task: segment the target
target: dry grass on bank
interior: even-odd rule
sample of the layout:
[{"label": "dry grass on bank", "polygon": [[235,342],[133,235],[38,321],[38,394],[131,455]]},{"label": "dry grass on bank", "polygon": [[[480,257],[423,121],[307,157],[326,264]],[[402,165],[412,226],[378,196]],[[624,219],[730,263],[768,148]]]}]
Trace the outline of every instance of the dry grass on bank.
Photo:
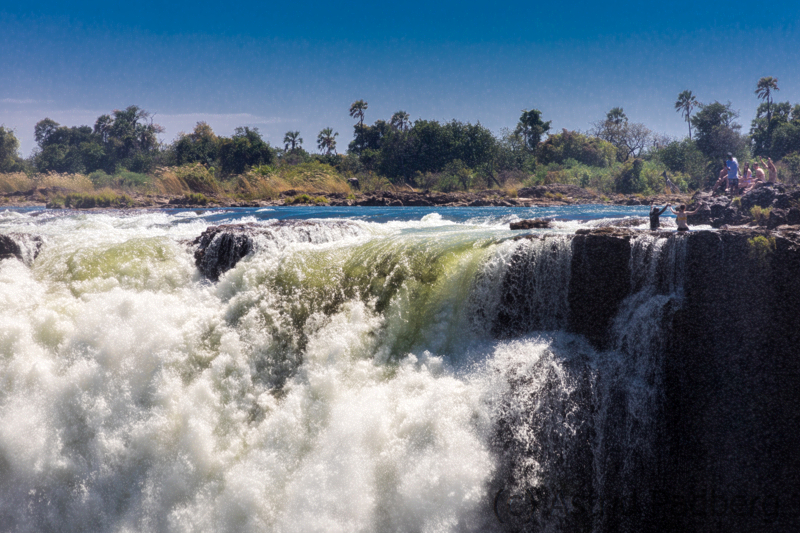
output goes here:
[{"label": "dry grass on bank", "polygon": [[159,168],[154,172],[152,186],[159,194],[182,195],[191,193],[216,194],[222,192],[222,187],[215,177],[207,168],[200,164],[175,167]]},{"label": "dry grass on bank", "polygon": [[83,192],[94,191],[94,187],[91,181],[87,176],[80,174],[62,174],[51,172],[51,173],[28,176],[23,173],[18,173],[0,174],[0,191],[5,193],[24,192],[37,188],[60,188],[72,191]]},{"label": "dry grass on bank", "polygon": [[26,175],[23,173],[19,172],[17,173],[0,174],[0,192],[7,193],[11,193],[21,191],[28,191],[34,187],[32,180]]},{"label": "dry grass on bank", "polygon": [[52,173],[29,176],[23,173],[0,174],[0,193],[26,192],[38,188],[58,189],[63,192],[90,193],[112,190],[118,193],[152,193],[176,196],[199,194],[214,196],[220,195],[253,200],[258,199],[277,199],[286,191],[296,191],[291,194],[329,195],[339,193],[348,194],[352,192],[347,179],[330,166],[316,161],[297,165],[273,167],[264,165],[251,170],[244,174],[220,180],[204,166],[199,164],[159,168],[149,175],[127,173],[137,179],[127,179],[125,173],[113,176],[100,172],[93,173],[91,177],[80,174],[64,174]]},{"label": "dry grass on bank", "polygon": [[267,198],[276,199],[283,193],[287,191],[297,191],[318,195],[323,194],[342,193],[346,194],[351,192],[348,182],[330,166],[316,162],[311,162],[293,166],[272,167],[265,165],[252,170],[238,177],[230,183],[234,186],[228,188],[228,193],[247,199]]}]

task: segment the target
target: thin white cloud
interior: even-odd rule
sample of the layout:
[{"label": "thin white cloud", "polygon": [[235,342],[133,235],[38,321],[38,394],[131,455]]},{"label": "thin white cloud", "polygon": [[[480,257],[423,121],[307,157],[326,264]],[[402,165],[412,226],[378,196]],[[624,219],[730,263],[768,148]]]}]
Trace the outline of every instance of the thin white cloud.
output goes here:
[{"label": "thin white cloud", "polygon": [[0,103],[13,104],[30,104],[39,103],[39,101],[31,99],[22,99],[8,98],[0,99]]}]

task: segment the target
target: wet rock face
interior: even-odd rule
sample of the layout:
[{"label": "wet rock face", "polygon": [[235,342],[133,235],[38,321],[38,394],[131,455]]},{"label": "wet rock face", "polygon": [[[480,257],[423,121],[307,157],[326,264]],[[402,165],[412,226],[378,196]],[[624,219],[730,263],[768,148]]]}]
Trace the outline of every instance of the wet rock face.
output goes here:
[{"label": "wet rock face", "polygon": [[510,222],[510,230],[516,230],[539,229],[549,228],[552,226],[552,222],[550,220],[542,219],[531,219],[527,220],[522,220],[515,222]]},{"label": "wet rock face", "polygon": [[290,243],[305,243],[326,242],[358,234],[359,228],[356,224],[345,221],[332,221],[324,222],[297,220],[277,221],[270,224],[234,224],[209,227],[193,241],[195,263],[203,275],[210,280],[217,281],[222,274],[235,267],[240,260],[258,249],[258,243],[272,243],[278,248]]},{"label": "wet rock face", "polygon": [[571,331],[582,334],[594,345],[601,348],[607,346],[611,323],[621,303],[630,292],[630,239],[633,233],[628,230],[613,228],[604,228],[595,230],[577,232],[572,242],[572,273],[569,285],[569,326]]},{"label": "wet rock face", "polygon": [[213,281],[218,280],[220,275],[234,267],[238,261],[253,251],[253,234],[259,230],[256,225],[222,225],[208,228],[192,243],[197,246],[194,254],[195,258],[195,263],[204,276]]},{"label": "wet rock face", "polygon": [[0,235],[0,260],[11,258],[15,258],[29,265],[30,265],[39,253],[43,242],[40,236],[19,234]]}]

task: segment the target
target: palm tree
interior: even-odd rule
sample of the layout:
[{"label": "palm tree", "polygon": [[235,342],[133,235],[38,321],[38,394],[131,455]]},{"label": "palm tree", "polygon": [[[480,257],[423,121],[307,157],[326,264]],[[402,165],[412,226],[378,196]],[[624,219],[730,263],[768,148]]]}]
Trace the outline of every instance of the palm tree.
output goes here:
[{"label": "palm tree", "polygon": [[390,122],[392,126],[400,130],[404,131],[408,129],[409,123],[409,114],[404,111],[398,111],[392,115]]},{"label": "palm tree", "polygon": [[618,127],[629,120],[621,107],[615,107],[610,110],[607,114],[606,120],[610,123]]},{"label": "palm tree", "polygon": [[290,131],[286,133],[283,141],[285,144],[285,150],[290,151],[294,151],[298,145],[302,145],[303,139],[299,137],[299,131]]},{"label": "palm tree", "polygon": [[769,130],[771,126],[771,92],[779,90],[777,83],[778,82],[777,78],[769,77],[762,77],[757,84],[757,88],[755,92],[758,97],[763,100],[766,100],[767,104],[767,126]]},{"label": "palm tree", "polygon": [[336,144],[335,137],[338,136],[338,132],[334,133],[331,127],[329,127],[322,130],[321,131],[318,136],[317,141],[318,148],[320,151],[325,150],[326,155],[330,155],[331,152],[336,153]]},{"label": "palm tree", "polygon": [[676,111],[682,111],[689,127],[689,139],[691,140],[692,136],[691,121],[690,121],[692,109],[699,104],[692,92],[693,91],[685,90],[679,94],[678,99],[675,103],[675,107]]},{"label": "palm tree", "polygon": [[368,107],[368,103],[363,100],[357,100],[351,105],[349,113],[352,118],[358,118],[360,127],[363,128],[364,113]]}]

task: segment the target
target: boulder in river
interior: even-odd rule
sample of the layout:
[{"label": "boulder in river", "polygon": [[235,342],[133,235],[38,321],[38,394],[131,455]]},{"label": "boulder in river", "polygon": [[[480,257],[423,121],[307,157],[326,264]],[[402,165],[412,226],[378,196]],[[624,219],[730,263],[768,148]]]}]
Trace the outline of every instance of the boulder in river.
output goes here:
[{"label": "boulder in river", "polygon": [[510,222],[510,229],[513,230],[544,229],[552,227],[552,221],[545,219],[530,219],[526,220],[521,220],[514,222]]},{"label": "boulder in river", "polygon": [[37,235],[31,235],[11,233],[11,234],[0,235],[0,260],[14,257],[26,264],[30,265],[39,253],[42,245],[42,238]]},{"label": "boulder in river", "polygon": [[195,262],[204,277],[216,282],[222,274],[235,267],[241,259],[254,252],[261,246],[277,251],[292,243],[325,243],[360,234],[360,226],[350,221],[324,221],[286,220],[263,224],[254,223],[221,225],[209,227],[193,241]]}]

